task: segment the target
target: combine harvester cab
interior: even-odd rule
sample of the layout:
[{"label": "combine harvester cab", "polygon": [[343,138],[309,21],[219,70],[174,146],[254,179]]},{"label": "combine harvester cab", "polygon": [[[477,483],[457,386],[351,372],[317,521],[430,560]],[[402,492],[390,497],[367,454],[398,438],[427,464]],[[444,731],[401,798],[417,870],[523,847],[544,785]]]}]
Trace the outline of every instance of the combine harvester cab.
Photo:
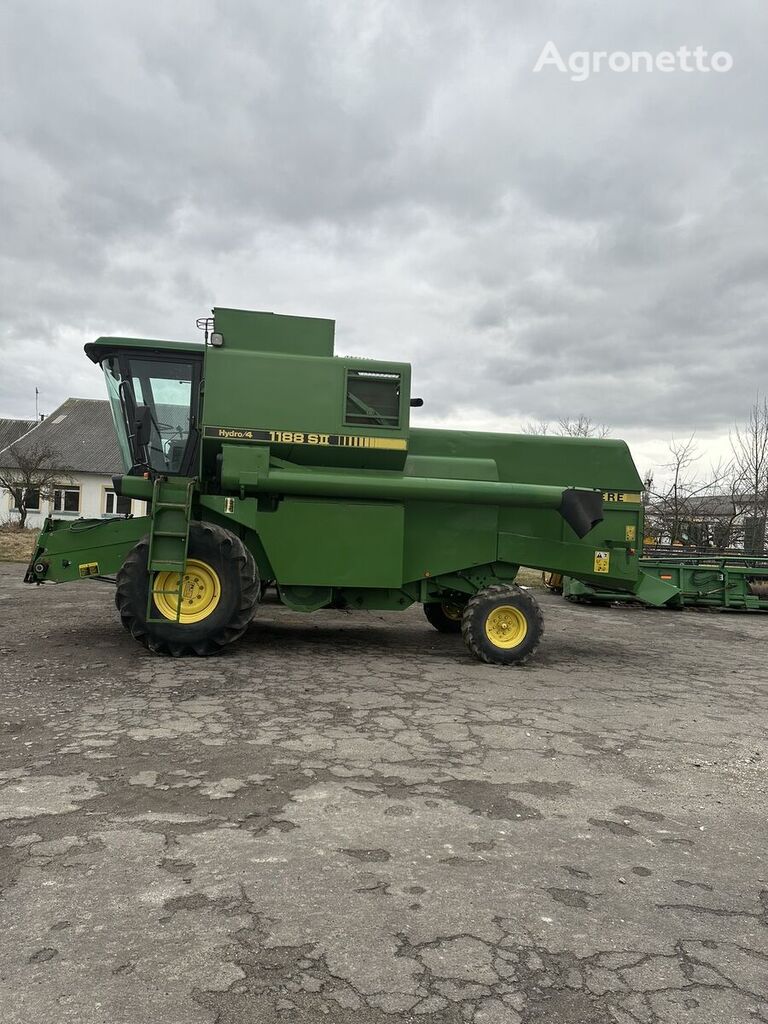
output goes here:
[{"label": "combine harvester cab", "polygon": [[637,543],[642,536],[641,483],[626,445],[622,441],[411,428],[411,370],[409,364],[334,356],[334,321],[217,308],[204,344],[103,337],[85,347],[88,357],[102,366],[126,473],[114,479],[116,493],[147,501],[146,517],[45,524],[25,579],[28,583],[63,582],[97,576],[117,576],[116,602],[124,626],[153,652],[213,654],[243,634],[253,616],[264,584],[274,583],[282,603],[300,612],[328,608],[401,610],[420,601],[430,623],[442,632],[461,632],[470,651],[485,662],[504,665],[526,663],[538,646],[544,626],[533,595],[514,584],[520,565],[557,571],[591,585],[631,594],[647,586],[639,567]]}]

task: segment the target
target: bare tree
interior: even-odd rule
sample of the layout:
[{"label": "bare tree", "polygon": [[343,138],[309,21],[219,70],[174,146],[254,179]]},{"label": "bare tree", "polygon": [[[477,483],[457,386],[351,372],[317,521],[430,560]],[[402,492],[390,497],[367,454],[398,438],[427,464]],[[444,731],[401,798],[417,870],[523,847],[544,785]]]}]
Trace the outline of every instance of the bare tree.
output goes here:
[{"label": "bare tree", "polygon": [[574,417],[570,416],[560,417],[555,424],[545,419],[540,419],[522,424],[522,433],[532,435],[545,435],[553,433],[560,436],[585,437],[593,437],[604,438],[609,435],[610,429],[607,425],[594,422],[589,416],[582,414]]},{"label": "bare tree", "polygon": [[654,475],[650,470],[646,475],[646,533],[658,543],[668,542],[674,545],[709,544],[709,525],[715,523],[718,546],[727,546],[733,521],[738,514],[735,508],[730,507],[728,497],[717,493],[729,473],[729,467],[719,464],[704,472],[698,466],[701,456],[693,435],[685,440],[672,440],[669,445],[670,461],[662,466],[664,483],[658,488],[654,488]]},{"label": "bare tree", "polygon": [[24,446],[10,445],[2,457],[13,465],[0,469],[0,487],[8,489],[14,501],[14,512],[19,516],[19,526],[24,529],[29,511],[38,509],[40,500],[51,500],[56,485],[65,484],[68,471],[61,463],[59,453],[43,443],[34,446]]},{"label": "bare tree", "polygon": [[744,521],[744,546],[747,553],[760,555],[764,552],[766,541],[766,526],[768,522],[768,397],[758,397],[750,410],[745,424],[734,428],[729,438],[733,455],[731,485],[734,504]]},{"label": "bare tree", "polygon": [[522,425],[521,432],[528,435],[547,435],[550,429],[550,424],[547,420],[541,419],[534,421],[529,421]]},{"label": "bare tree", "polygon": [[559,417],[557,424],[557,432],[562,436],[606,438],[610,432],[610,427],[605,424],[594,422],[590,417],[580,413],[577,417]]}]

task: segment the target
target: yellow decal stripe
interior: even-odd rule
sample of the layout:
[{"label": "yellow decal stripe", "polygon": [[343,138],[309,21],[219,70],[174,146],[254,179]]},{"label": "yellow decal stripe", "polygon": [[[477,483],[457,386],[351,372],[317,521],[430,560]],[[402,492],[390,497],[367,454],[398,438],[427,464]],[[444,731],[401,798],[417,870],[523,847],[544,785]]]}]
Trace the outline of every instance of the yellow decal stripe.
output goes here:
[{"label": "yellow decal stripe", "polygon": [[407,450],[407,443],[405,439],[375,437],[367,439],[371,442],[370,447],[378,449],[397,450]]},{"label": "yellow decal stripe", "polygon": [[403,451],[407,451],[407,440],[403,438],[338,434],[329,434],[318,432],[232,427],[216,427],[210,426],[204,428],[204,436],[229,441],[262,442],[281,444],[294,444],[330,447],[357,448]]},{"label": "yellow decal stripe", "polygon": [[602,498],[604,503],[612,503],[623,504],[630,503],[641,504],[641,497],[640,493],[611,491],[602,491]]}]

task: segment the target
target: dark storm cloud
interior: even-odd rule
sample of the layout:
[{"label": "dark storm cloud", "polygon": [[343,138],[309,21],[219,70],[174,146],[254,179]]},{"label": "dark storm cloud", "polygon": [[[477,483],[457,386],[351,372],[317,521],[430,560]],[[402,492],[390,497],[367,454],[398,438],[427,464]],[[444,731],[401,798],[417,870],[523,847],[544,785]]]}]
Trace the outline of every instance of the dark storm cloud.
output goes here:
[{"label": "dark storm cloud", "polygon": [[[214,303],[336,317],[340,351],[410,359],[427,414],[439,421],[513,428],[523,420],[584,412],[642,440],[693,430],[725,433],[758,383],[768,381],[764,98],[768,91],[761,48],[767,18],[754,3],[440,3],[201,2],[33,4],[12,0],[3,6],[2,292],[3,307],[0,415],[28,415],[37,383],[49,408],[69,394],[100,395],[99,380],[80,352],[81,343],[102,332],[189,338],[196,317]],[[551,69],[531,73],[538,54],[551,38],[565,56],[573,50],[673,50],[684,44],[733,53],[731,73],[599,74],[579,84]]]}]

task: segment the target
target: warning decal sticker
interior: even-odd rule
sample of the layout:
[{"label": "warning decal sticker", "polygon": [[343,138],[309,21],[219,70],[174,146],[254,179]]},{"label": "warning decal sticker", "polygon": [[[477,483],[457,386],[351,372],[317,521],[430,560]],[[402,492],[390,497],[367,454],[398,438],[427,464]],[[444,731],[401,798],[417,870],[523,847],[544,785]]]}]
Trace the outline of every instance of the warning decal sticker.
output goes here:
[{"label": "warning decal sticker", "polygon": [[610,570],[610,552],[606,551],[596,550],[594,557],[594,565],[593,569],[594,573],[602,573],[607,574]]}]

